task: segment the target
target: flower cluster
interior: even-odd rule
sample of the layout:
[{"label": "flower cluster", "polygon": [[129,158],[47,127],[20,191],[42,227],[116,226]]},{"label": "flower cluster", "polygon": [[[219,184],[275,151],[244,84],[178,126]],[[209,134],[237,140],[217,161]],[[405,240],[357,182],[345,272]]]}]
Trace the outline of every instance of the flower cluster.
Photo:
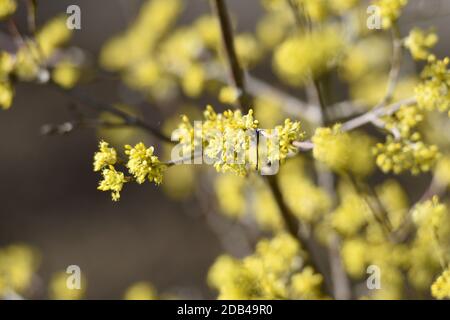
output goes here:
[{"label": "flower cluster", "polygon": [[[199,127],[194,127],[186,116],[182,116],[182,121],[175,133],[174,137],[183,145],[183,154],[190,157],[199,145],[203,148],[206,161],[214,166],[218,172],[231,172],[243,176],[247,174],[250,169],[256,169],[261,163],[285,160],[289,154],[297,151],[292,142],[302,140],[304,136],[300,123],[287,119],[284,123],[270,130],[264,130],[258,129],[259,122],[253,116],[252,109],[244,116],[241,111],[226,110],[222,113],[216,113],[210,105],[204,111],[204,120]],[[262,141],[259,140],[264,140],[266,148],[261,147]]]},{"label": "flower cluster", "polygon": [[16,0],[3,0],[1,1],[0,2],[0,20],[5,18],[9,16],[14,13],[17,7],[17,3]]},{"label": "flower cluster", "polygon": [[124,184],[133,178],[136,182],[140,184],[144,183],[146,179],[159,185],[162,181],[163,172],[166,168],[166,165],[162,164],[153,153],[153,147],[148,148],[142,143],[137,144],[135,147],[125,146],[125,155],[129,158],[126,164],[131,177],[125,176],[124,173],[116,170],[115,166],[119,161],[116,150],[110,147],[107,142],[101,141],[99,145],[99,151],[94,154],[94,171],[101,171],[103,178],[99,185],[98,189],[102,191],[111,191],[113,201],[118,201]]},{"label": "flower cluster", "polygon": [[408,0],[377,0],[373,3],[379,7],[382,19],[382,25],[384,29],[388,29],[392,27],[393,24],[397,21],[401,14],[402,9],[408,4]]},{"label": "flower cluster", "polygon": [[448,70],[448,66],[450,59],[447,57],[442,60],[438,60],[433,54],[428,57],[428,63],[422,73],[422,82],[416,87],[415,92],[419,107],[430,111],[434,110],[442,112],[449,112],[450,116],[450,71]]},{"label": "flower cluster", "polygon": [[[0,51],[0,108],[7,109],[11,106],[14,95],[14,89],[11,79],[16,78],[23,81],[29,81],[46,82],[52,77],[55,82],[65,88],[71,87],[79,80],[79,73],[73,63],[68,70],[70,61],[63,63],[59,61],[64,54],[57,55],[61,48],[67,43],[71,36],[71,32],[66,26],[66,16],[59,16],[52,19],[38,30],[34,39],[25,40],[19,47],[17,52],[13,53],[4,51]],[[52,76],[48,71],[51,67],[56,67]]]},{"label": "flower cluster", "polygon": [[125,145],[125,153],[129,158],[129,159],[126,165],[129,171],[133,176],[139,185],[143,183],[148,179],[151,183],[152,181],[156,184],[160,184],[162,180],[163,171],[165,170],[166,166],[159,161],[158,157],[154,155],[154,147],[147,148],[143,143],[139,143],[133,147],[129,145]]},{"label": "flower cluster", "polygon": [[408,36],[405,40],[405,45],[410,51],[413,58],[417,60],[426,60],[430,54],[429,50],[435,46],[438,41],[438,37],[436,33],[432,31],[425,31],[418,28],[413,28]]},{"label": "flower cluster", "polygon": [[378,143],[373,151],[376,157],[376,162],[383,172],[392,172],[399,174],[405,171],[409,171],[414,175],[431,170],[440,155],[437,145],[428,145],[422,141],[422,137],[420,133],[416,131],[416,127],[422,122],[424,117],[422,112],[416,104],[409,106],[402,106],[395,114],[390,117],[385,117],[386,129],[390,130],[392,134],[388,135],[384,143]]},{"label": "flower cluster", "polygon": [[[343,49],[343,42],[339,32],[335,29],[330,28],[310,34],[293,36],[287,39],[283,42],[275,49],[273,62],[275,70],[281,79],[292,85],[297,86],[303,85],[307,81],[313,76],[315,77],[321,74],[329,68],[337,58]],[[315,48],[313,53],[310,48]]]},{"label": "flower cluster", "polygon": [[312,268],[307,266],[302,269],[303,259],[298,243],[290,235],[281,234],[270,240],[261,240],[257,245],[255,253],[240,260],[226,255],[219,257],[210,269],[208,276],[208,281],[210,285],[219,291],[219,299],[277,299],[284,298],[299,299],[318,298],[322,297],[320,288],[322,283],[322,276],[314,272]]},{"label": "flower cluster", "polygon": [[376,156],[376,163],[384,173],[392,172],[396,174],[399,174],[405,171],[409,171],[414,175],[424,172],[430,171],[435,163],[439,155],[438,147],[434,145],[428,146],[421,139],[419,133],[415,133],[408,139],[396,140],[394,137],[389,135],[384,143],[378,143],[374,149],[374,153]]},{"label": "flower cluster", "polygon": [[365,176],[373,171],[373,160],[371,159],[370,152],[373,143],[372,139],[361,133],[356,134],[352,133],[342,132],[341,125],[337,124],[331,128],[317,128],[313,136],[312,141],[314,145],[313,154],[314,158],[326,165],[337,172],[350,172],[357,175]]},{"label": "flower cluster", "polygon": [[39,260],[37,254],[33,248],[23,245],[11,245],[4,248],[0,248],[0,298],[9,293],[14,292],[21,293],[28,288],[31,283],[34,274],[37,268]]},{"label": "flower cluster", "polygon": [[446,299],[444,298],[450,299],[450,270],[448,267],[436,280],[431,287],[431,292],[432,296],[438,299]]}]

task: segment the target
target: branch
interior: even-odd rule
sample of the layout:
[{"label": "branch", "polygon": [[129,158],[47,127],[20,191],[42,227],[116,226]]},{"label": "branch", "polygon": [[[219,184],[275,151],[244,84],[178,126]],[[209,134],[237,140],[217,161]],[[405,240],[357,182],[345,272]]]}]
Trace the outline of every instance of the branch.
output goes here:
[{"label": "branch", "polygon": [[244,111],[248,111],[250,108],[250,99],[247,93],[244,72],[239,62],[235,47],[233,33],[230,19],[225,0],[213,0],[214,9],[219,21],[223,44],[230,69],[232,78],[234,85],[239,91],[239,102],[240,108]]},{"label": "branch", "polygon": [[53,87],[58,89],[61,92],[84,105],[88,106],[99,111],[105,111],[117,116],[123,120],[125,125],[139,127],[147,131],[157,138],[165,142],[174,143],[169,137],[165,135],[157,128],[149,124],[140,118],[123,111],[119,109],[113,105],[97,101],[93,99],[85,94],[73,89],[71,90],[64,90],[54,84]]}]

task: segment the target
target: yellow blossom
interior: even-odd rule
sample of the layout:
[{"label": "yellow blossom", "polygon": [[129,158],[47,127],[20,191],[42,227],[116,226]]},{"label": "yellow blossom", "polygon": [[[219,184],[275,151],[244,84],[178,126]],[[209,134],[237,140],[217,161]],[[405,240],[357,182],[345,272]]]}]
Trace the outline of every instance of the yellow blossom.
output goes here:
[{"label": "yellow blossom", "polygon": [[114,148],[110,148],[108,143],[102,140],[99,144],[99,151],[95,153],[94,158],[94,171],[99,171],[105,167],[107,166],[116,164],[117,160],[117,153],[115,149]]},{"label": "yellow blossom", "polygon": [[413,28],[415,29],[411,30],[409,36],[405,40],[405,45],[410,51],[414,59],[419,60],[426,60],[430,54],[429,49],[434,47],[438,40],[438,36],[434,32],[430,31],[424,31],[418,28]]},{"label": "yellow blossom", "polygon": [[431,292],[432,296],[438,299],[450,299],[450,268],[447,268],[436,280],[432,285],[431,288]]},{"label": "yellow blossom", "polygon": [[1,20],[12,14],[16,11],[17,5],[17,4],[16,0],[0,0],[0,20]]},{"label": "yellow blossom", "polygon": [[154,155],[154,147],[147,148],[143,143],[139,143],[133,147],[129,145],[125,146],[125,153],[129,158],[129,159],[126,165],[130,172],[134,177],[139,184],[144,183],[146,179],[159,185],[162,181],[163,173],[166,168],[166,166],[159,161],[158,157]]},{"label": "yellow blossom", "polygon": [[120,198],[120,193],[123,187],[123,184],[127,182],[123,173],[117,171],[111,164],[108,168],[104,168],[102,171],[103,180],[99,183],[98,190],[105,191],[111,191],[112,200],[117,202]]}]

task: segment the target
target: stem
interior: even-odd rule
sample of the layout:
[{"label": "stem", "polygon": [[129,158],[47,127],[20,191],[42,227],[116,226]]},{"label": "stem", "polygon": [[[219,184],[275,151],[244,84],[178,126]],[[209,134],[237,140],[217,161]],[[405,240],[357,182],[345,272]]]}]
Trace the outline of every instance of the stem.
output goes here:
[{"label": "stem", "polygon": [[266,176],[266,181],[278,205],[287,230],[292,237],[299,240],[302,246],[308,254],[309,259],[309,263],[315,270],[323,275],[324,279],[324,286],[327,293],[331,294],[332,288],[331,280],[328,275],[327,270],[320,264],[320,260],[317,254],[319,249],[311,237],[307,235],[304,228],[288,206],[279,187],[276,176]]},{"label": "stem", "polygon": [[232,78],[234,85],[239,91],[239,107],[245,112],[250,109],[250,100],[246,89],[244,72],[239,62],[235,47],[233,32],[230,19],[225,0],[213,0],[214,8],[219,21],[223,44],[230,69]]},{"label": "stem", "polygon": [[119,109],[112,105],[94,100],[85,94],[78,91],[73,90],[64,90],[57,86],[56,84],[51,87],[53,87],[64,93],[64,94],[81,103],[88,106],[100,111],[105,111],[117,116],[123,120],[126,125],[139,127],[147,131],[153,135],[157,138],[165,142],[174,143],[169,137],[165,135],[156,128],[149,124],[143,120],[135,116],[125,112]]}]

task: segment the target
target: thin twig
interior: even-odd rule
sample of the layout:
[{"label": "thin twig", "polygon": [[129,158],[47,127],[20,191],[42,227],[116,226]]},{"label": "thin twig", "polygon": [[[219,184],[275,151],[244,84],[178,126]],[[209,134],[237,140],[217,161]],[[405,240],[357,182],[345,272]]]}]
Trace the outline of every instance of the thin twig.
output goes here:
[{"label": "thin twig", "polygon": [[214,8],[219,21],[222,38],[227,59],[230,67],[231,75],[235,87],[239,92],[239,102],[240,108],[244,111],[248,111],[250,108],[250,100],[246,89],[245,76],[243,69],[240,63],[236,52],[232,27],[225,0],[213,0]]},{"label": "thin twig", "polygon": [[165,142],[173,143],[170,137],[163,134],[160,130],[153,126],[149,124],[140,118],[123,111],[114,106],[110,104],[97,101],[85,94],[79,91],[74,89],[70,90],[64,90],[55,85],[52,86],[57,89],[61,92],[84,105],[88,106],[99,111],[105,111],[110,113],[122,119],[124,123],[130,126],[136,126],[141,128],[147,131],[157,138]]}]

